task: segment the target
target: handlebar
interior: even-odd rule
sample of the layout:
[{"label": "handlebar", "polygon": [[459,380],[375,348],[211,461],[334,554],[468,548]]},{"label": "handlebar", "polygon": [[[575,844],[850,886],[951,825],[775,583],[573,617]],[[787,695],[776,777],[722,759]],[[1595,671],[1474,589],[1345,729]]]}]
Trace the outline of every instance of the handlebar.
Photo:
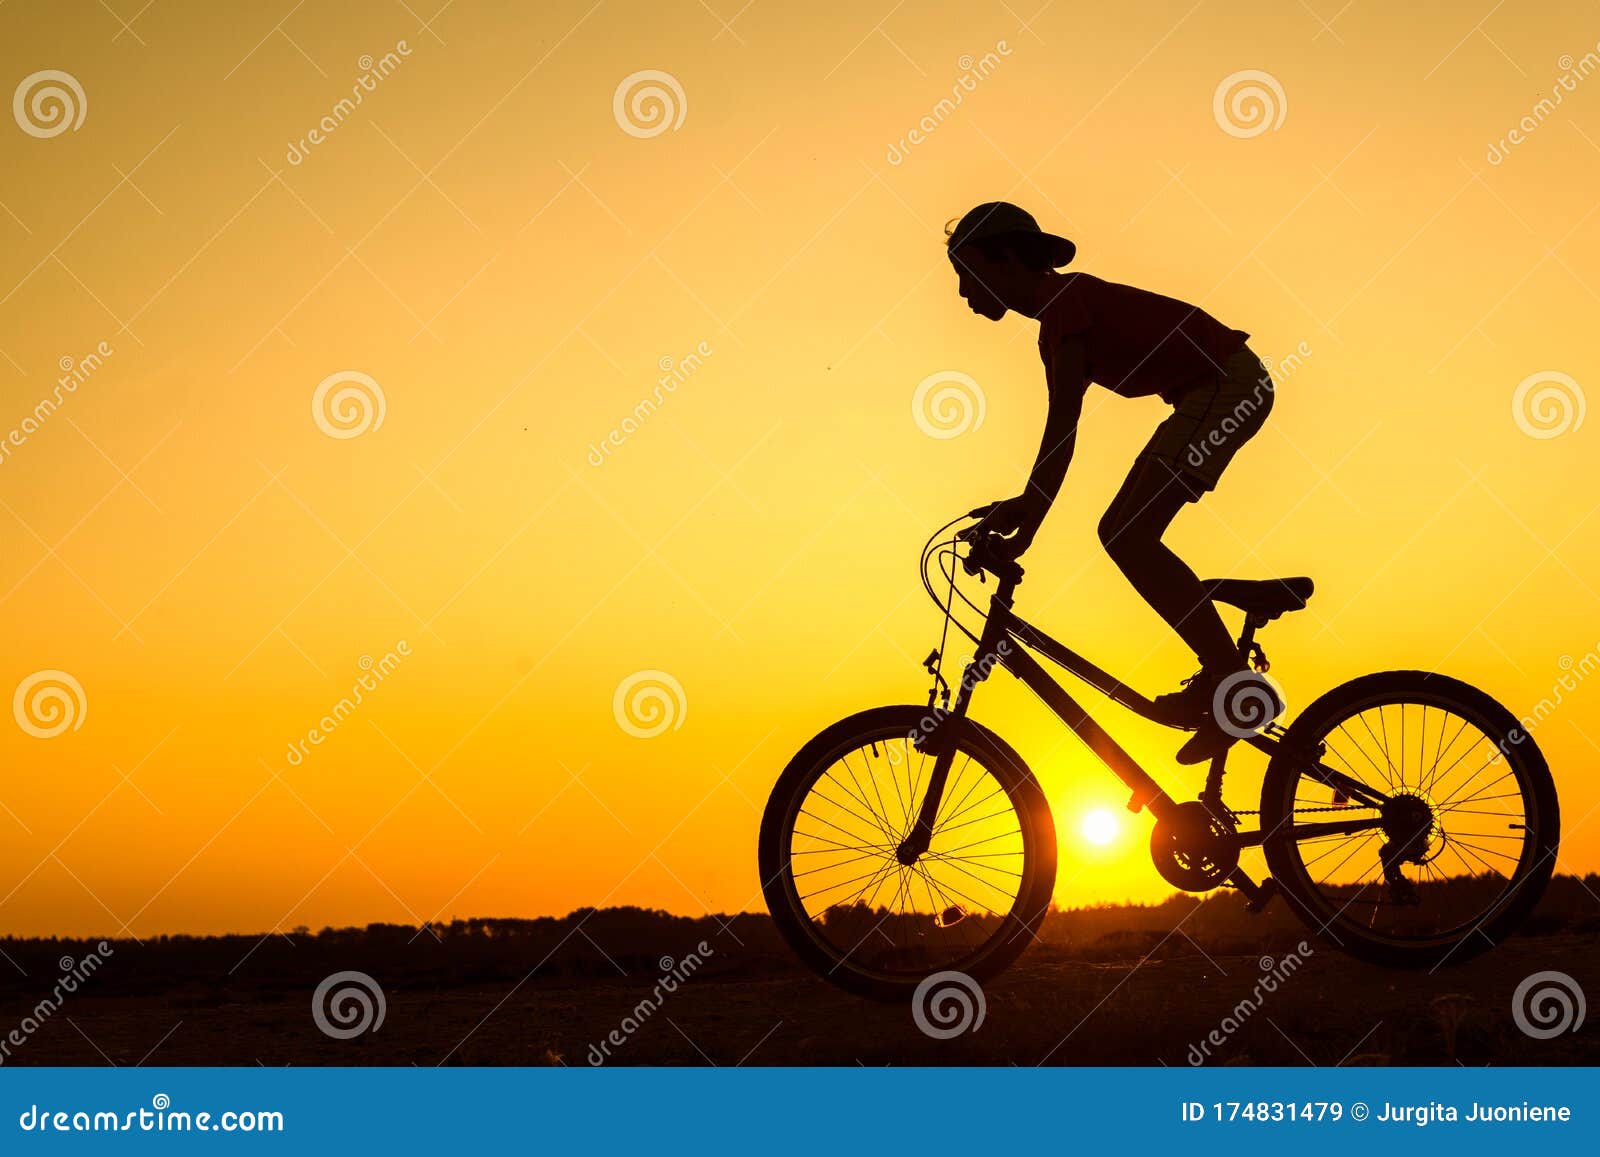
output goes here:
[{"label": "handlebar", "polygon": [[[951,614],[957,601],[979,616],[987,616],[988,610],[959,589],[956,579],[955,561],[970,575],[981,578],[986,574],[993,574],[1001,585],[993,597],[1009,605],[1013,587],[1023,578],[1023,568],[1008,552],[1009,543],[1002,536],[983,529],[981,520],[996,504],[973,509],[966,517],[977,520],[950,536],[951,528],[964,520],[959,516],[935,531],[924,547],[922,555],[922,585],[925,592],[946,617],[946,632],[953,626],[976,643],[981,638]],[[940,576],[936,584],[932,573],[936,570]],[[964,554],[958,547],[962,545],[968,547]]]},{"label": "handlebar", "polygon": [[[964,570],[970,575],[978,576],[987,571],[1003,583],[1017,583],[1023,578],[1024,570],[1016,560],[997,552],[996,545],[1005,541],[1001,536],[988,532],[981,532],[979,526],[975,525],[959,531],[955,538],[969,546],[968,554],[960,560]],[[970,511],[968,517],[982,519],[998,503],[992,503]]]}]

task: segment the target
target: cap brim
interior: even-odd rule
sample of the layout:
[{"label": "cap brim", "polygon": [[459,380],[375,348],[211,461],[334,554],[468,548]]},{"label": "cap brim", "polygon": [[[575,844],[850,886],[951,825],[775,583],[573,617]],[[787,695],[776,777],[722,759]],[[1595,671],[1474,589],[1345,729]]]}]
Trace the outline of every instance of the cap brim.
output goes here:
[{"label": "cap brim", "polygon": [[1042,235],[1047,247],[1051,268],[1058,268],[1068,265],[1073,261],[1076,251],[1075,244],[1071,241],[1056,235],[1046,233]]}]

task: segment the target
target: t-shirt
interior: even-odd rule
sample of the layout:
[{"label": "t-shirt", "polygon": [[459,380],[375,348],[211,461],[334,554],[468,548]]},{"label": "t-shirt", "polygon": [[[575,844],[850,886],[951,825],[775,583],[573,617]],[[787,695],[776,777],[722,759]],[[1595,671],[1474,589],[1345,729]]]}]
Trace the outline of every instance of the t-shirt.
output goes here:
[{"label": "t-shirt", "polygon": [[1193,385],[1214,382],[1224,371],[1224,363],[1245,344],[1250,334],[1229,328],[1198,307],[1156,293],[1077,272],[1060,275],[1056,293],[1041,315],[1040,347],[1051,389],[1055,389],[1051,368],[1053,349],[1066,334],[1082,334],[1088,379],[1128,398],[1158,394],[1171,402]]}]

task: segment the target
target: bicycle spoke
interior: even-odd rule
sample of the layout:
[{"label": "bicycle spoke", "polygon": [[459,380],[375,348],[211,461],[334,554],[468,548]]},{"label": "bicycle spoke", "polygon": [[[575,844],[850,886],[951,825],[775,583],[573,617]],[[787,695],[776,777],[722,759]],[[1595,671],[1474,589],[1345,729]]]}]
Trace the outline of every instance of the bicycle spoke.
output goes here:
[{"label": "bicycle spoke", "polygon": [[934,827],[932,834],[936,835],[951,826],[951,821],[984,804],[1004,792],[1003,788],[997,786],[994,790],[986,795],[947,817],[943,823]]},{"label": "bicycle spoke", "polygon": [[1011,832],[996,836],[992,836],[965,844],[949,849],[945,849],[944,854],[950,854],[970,847],[979,846],[983,844],[992,842],[997,839],[1005,838],[1010,835],[1016,835],[1020,836],[1020,829],[1015,829]]}]

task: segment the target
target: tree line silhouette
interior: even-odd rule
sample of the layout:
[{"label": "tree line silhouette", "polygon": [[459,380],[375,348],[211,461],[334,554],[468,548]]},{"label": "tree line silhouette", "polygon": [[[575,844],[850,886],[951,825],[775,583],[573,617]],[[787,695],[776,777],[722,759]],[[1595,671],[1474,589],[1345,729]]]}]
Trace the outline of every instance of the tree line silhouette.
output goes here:
[{"label": "tree line silhouette", "polygon": [[[716,949],[696,976],[696,984],[721,978],[744,980],[802,971],[764,912],[692,917],[637,907],[580,908],[564,916],[527,919],[472,917],[418,926],[385,923],[261,935],[163,935],[139,940],[111,938],[115,956],[81,989],[83,996],[150,996],[206,1002],[253,999],[308,988],[335,971],[354,969],[369,973],[385,987],[424,990],[554,979],[596,983],[649,981],[703,939]],[[1066,958],[1109,961],[1135,959],[1157,950],[1161,955],[1266,953],[1291,947],[1306,935],[1303,925],[1278,903],[1259,915],[1248,914],[1236,893],[1221,892],[1202,897],[1178,893],[1159,903],[1053,908],[1042,925],[1039,952]],[[0,999],[13,1006],[52,983],[65,961],[94,951],[102,938],[5,938],[0,947],[10,965],[0,965]],[[1600,933],[1600,875],[1557,876],[1521,936]],[[1468,891],[1475,886],[1469,877],[1438,886]]]}]

